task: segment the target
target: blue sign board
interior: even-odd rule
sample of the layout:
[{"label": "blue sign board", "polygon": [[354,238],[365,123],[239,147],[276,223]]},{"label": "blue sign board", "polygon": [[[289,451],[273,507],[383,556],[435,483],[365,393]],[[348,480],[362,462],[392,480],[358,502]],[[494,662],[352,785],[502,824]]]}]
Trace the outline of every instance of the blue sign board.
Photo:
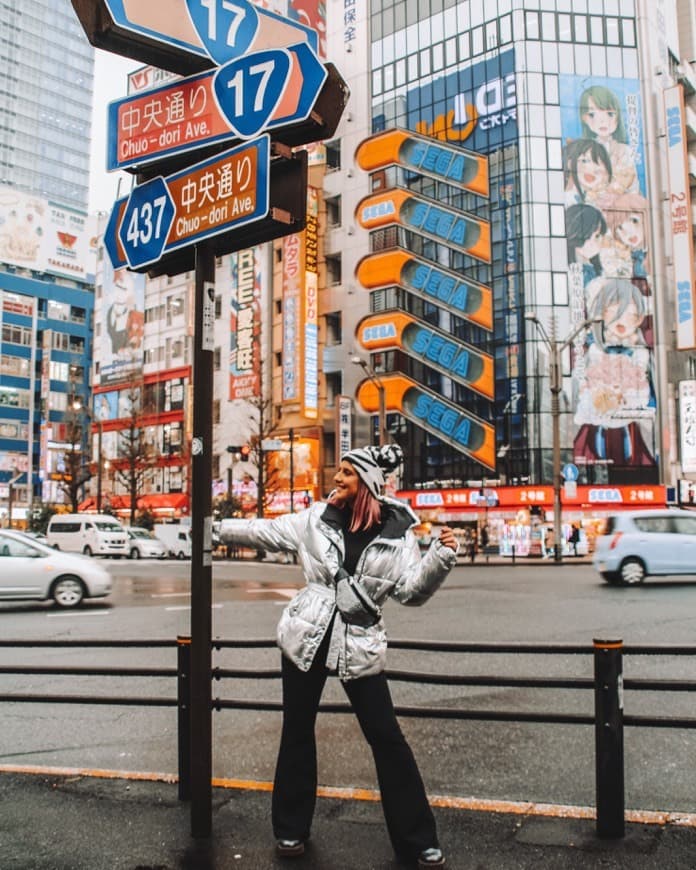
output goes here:
[{"label": "blue sign board", "polygon": [[135,188],[126,201],[120,200],[115,204],[105,235],[105,245],[115,268],[123,264],[120,247],[130,268],[139,269],[157,262],[162,256],[210,237],[262,219],[269,213],[270,137],[263,137],[244,143],[167,177],[157,177]]},{"label": "blue sign board", "polygon": [[561,474],[565,481],[574,482],[578,481],[579,475],[579,471],[576,465],[571,463],[567,463],[563,468]]}]

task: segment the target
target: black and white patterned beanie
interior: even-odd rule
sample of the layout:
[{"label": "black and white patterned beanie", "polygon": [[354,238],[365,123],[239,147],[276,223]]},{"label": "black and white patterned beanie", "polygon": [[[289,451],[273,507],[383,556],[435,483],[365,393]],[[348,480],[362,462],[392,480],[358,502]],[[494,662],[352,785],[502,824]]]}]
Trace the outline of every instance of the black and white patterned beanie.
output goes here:
[{"label": "black and white patterned beanie", "polygon": [[378,499],[382,496],[385,483],[385,477],[399,467],[403,460],[403,453],[401,447],[397,444],[388,444],[380,447],[370,446],[354,449],[343,455],[342,460],[348,461],[354,468],[373,496]]}]

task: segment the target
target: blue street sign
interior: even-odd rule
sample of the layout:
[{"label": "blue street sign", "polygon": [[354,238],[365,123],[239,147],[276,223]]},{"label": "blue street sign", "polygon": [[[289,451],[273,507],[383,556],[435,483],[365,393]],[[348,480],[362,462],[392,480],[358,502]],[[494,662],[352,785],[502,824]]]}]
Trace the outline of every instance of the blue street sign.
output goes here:
[{"label": "blue street sign", "polygon": [[574,482],[578,481],[579,475],[579,471],[576,465],[571,463],[567,463],[563,468],[561,474],[565,481]]},{"label": "blue street sign", "polygon": [[186,0],[190,18],[206,51],[215,62],[221,65],[252,51],[289,46],[302,41],[309,43],[314,50],[318,50],[318,35],[314,30],[286,17],[256,6],[248,0]]},{"label": "blue street sign", "polygon": [[127,261],[118,236],[118,229],[120,225],[124,209],[128,201],[128,197],[123,197],[116,201],[111,211],[104,233],[104,244],[114,269],[116,269],[127,265]]},{"label": "blue street sign", "polygon": [[175,206],[165,180],[159,176],[135,188],[129,197],[118,232],[118,236],[120,240],[131,268],[137,268],[160,259],[175,215]]},{"label": "blue street sign", "polygon": [[115,267],[123,265],[119,243],[131,269],[139,269],[155,263],[164,255],[211,237],[263,219],[269,212],[270,136],[264,136],[244,143],[164,178],[158,177],[135,188],[126,201],[120,200],[116,203],[107,227],[105,245]]},{"label": "blue street sign", "polygon": [[261,133],[266,127],[284,93],[292,64],[290,53],[282,49],[270,49],[252,53],[226,64],[217,71],[214,81],[214,92],[220,109],[234,131],[241,138],[251,138]]}]

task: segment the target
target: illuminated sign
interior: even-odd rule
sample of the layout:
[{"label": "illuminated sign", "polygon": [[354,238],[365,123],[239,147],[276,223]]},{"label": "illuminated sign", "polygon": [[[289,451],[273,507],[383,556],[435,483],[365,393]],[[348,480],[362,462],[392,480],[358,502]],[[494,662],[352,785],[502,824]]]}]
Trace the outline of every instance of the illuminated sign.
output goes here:
[{"label": "illuminated sign", "polygon": [[474,323],[490,331],[493,327],[492,304],[492,294],[490,288],[426,261],[401,249],[397,248],[368,255],[360,260],[356,268],[356,278],[365,288],[372,290],[396,284],[424,300],[435,303],[450,313]]},{"label": "illuminated sign", "polygon": [[364,229],[371,230],[394,224],[399,224],[432,240],[456,249],[477,259],[487,262],[491,260],[490,226],[487,222],[423,196],[401,188],[395,188],[369,195],[359,202],[355,212],[356,220]]},{"label": "illuminated sign", "polygon": [[[491,469],[495,469],[495,437],[493,427],[432,391],[403,375],[388,374],[379,376],[384,389],[385,405],[387,410],[398,412],[421,428]],[[369,413],[377,413],[379,409],[379,392],[376,385],[368,377],[359,384],[356,395],[363,409]]]},{"label": "illuminated sign", "polygon": [[490,399],[494,398],[495,392],[493,358],[431,325],[420,322],[411,316],[400,312],[371,314],[361,320],[356,329],[356,336],[364,348],[371,351],[395,347],[400,348],[413,357]]},{"label": "illuminated sign", "polygon": [[444,144],[413,132],[399,129],[390,129],[364,140],[356,149],[356,161],[361,169],[369,172],[395,164],[487,197],[489,193],[488,174],[488,161],[486,157],[455,147]]}]

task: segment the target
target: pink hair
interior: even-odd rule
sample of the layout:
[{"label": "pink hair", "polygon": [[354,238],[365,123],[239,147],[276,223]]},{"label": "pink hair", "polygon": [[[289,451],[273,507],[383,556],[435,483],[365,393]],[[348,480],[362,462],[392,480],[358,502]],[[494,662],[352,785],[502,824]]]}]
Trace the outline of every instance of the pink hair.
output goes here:
[{"label": "pink hair", "polygon": [[[366,485],[359,478],[357,493],[352,509],[352,516],[349,531],[367,530],[381,521],[381,502],[374,497]],[[344,502],[334,496],[328,499],[329,503],[339,507],[343,506]]]}]

